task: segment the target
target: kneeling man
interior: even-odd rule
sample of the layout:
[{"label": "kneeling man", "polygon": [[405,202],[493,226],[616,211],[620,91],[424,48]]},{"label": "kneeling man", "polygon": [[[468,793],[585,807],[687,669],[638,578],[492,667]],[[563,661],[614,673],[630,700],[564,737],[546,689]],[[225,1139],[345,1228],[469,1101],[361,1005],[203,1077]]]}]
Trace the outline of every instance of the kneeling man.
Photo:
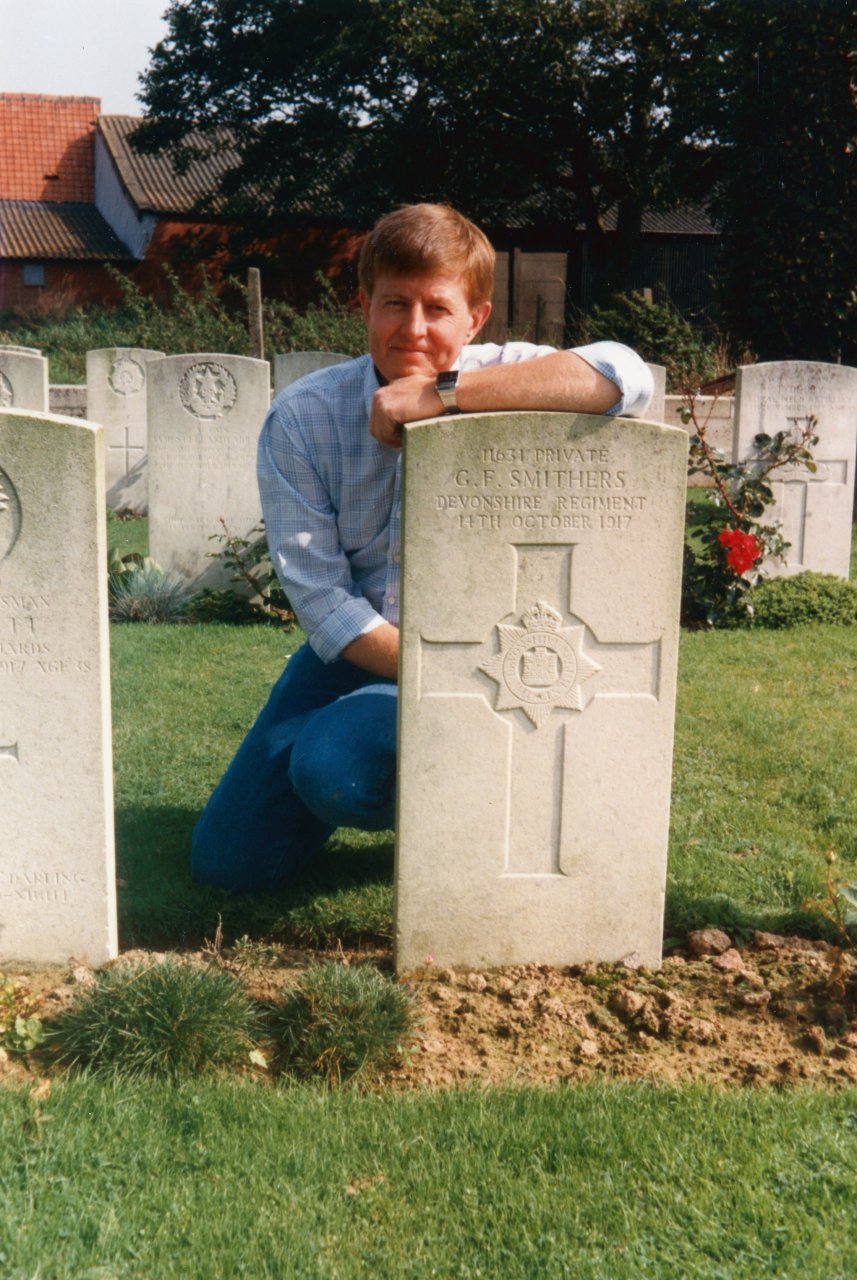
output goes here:
[{"label": "kneeling man", "polygon": [[566,351],[521,342],[473,344],[490,313],[495,254],[481,230],[448,206],[417,203],[381,218],[363,245],[359,262],[360,301],[368,332],[368,355],[306,376],[275,397],[259,441],[258,475],[269,548],[275,569],[308,640],[291,659],[199,820],[192,841],[195,879],[243,892],[276,887],[298,873],[338,825],[378,831],[393,827],[395,805],[401,449],[402,424],[451,412],[536,410],[642,415],[653,389],[649,369],[632,350],[608,341]]}]

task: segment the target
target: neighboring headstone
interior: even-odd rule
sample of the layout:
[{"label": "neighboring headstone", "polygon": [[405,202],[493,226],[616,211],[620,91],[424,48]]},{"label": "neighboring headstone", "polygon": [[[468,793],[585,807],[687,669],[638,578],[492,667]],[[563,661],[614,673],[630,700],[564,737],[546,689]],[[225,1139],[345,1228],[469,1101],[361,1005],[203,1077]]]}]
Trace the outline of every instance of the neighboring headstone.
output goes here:
[{"label": "neighboring headstone", "polygon": [[665,422],[665,400],[666,378],[666,367],[649,363],[648,367],[652,375],[654,386],[652,399],[646,412],[648,421]]},{"label": "neighboring headstone", "polygon": [[42,356],[42,350],[38,348],[27,347],[14,344],[0,344],[0,351]]},{"label": "neighboring headstone", "polygon": [[151,557],[164,569],[178,572],[197,587],[223,588],[234,585],[222,564],[209,558],[221,548],[212,538],[223,532],[223,520],[230,534],[243,539],[259,525],[261,513],[256,476],[256,453],[259,434],[270,403],[270,370],[268,362],[224,354],[187,354],[152,360],[148,365],[149,488],[149,544]]},{"label": "neighboring headstone", "polygon": [[[720,453],[725,461],[731,461],[733,445],[734,399],[733,395],[699,395],[694,398],[694,410],[698,424],[705,427],[707,443]],[[665,398],[665,410],[663,420],[666,424],[682,427],[692,435],[697,431],[692,422],[682,424],[682,411],[687,402],[683,396],[668,394]],[[691,475],[688,481],[689,487],[711,487],[714,483],[708,471]]]},{"label": "neighboring headstone", "polygon": [[343,354],[318,351],[292,352],[275,354],[273,362],[274,392],[276,394],[287,386],[309,373],[350,360],[352,357]]},{"label": "neighboring headstone", "polygon": [[75,384],[49,384],[49,407],[52,414],[83,419],[87,418],[87,390],[85,385]]},{"label": "neighboring headstone", "polygon": [[657,424],[581,415],[504,413],[407,424],[405,431],[396,893],[396,963],[399,971],[434,964],[484,966],[623,960],[658,965],[661,955],[686,485],[687,432]]},{"label": "neighboring headstone", "polygon": [[89,423],[0,410],[0,807],[4,828],[0,854],[0,962],[66,963],[70,957],[100,964],[117,953],[115,894],[108,628],[107,623],[103,432]]},{"label": "neighboring headstone", "polygon": [[781,431],[796,433],[813,417],[818,443],[811,451],[818,469],[813,473],[802,467],[773,472],[770,478],[776,501],[765,519],[781,522],[785,539],[790,543],[784,562],[768,559],[763,565],[769,576],[791,576],[809,569],[849,578],[855,455],[857,448],[857,368],[813,362],[792,361],[756,364],[737,369],[733,458],[738,462],[752,458],[754,437],[762,433],[772,436]]},{"label": "neighboring headstone", "polygon": [[0,411],[7,408],[25,409],[43,413],[48,412],[48,361],[40,355],[10,348],[0,348]]},{"label": "neighboring headstone", "polygon": [[134,348],[111,348],[88,351],[87,356],[87,410],[89,419],[105,427],[107,503],[112,510],[143,514],[148,508],[147,426],[147,365],[151,359],[163,357],[163,352]]}]

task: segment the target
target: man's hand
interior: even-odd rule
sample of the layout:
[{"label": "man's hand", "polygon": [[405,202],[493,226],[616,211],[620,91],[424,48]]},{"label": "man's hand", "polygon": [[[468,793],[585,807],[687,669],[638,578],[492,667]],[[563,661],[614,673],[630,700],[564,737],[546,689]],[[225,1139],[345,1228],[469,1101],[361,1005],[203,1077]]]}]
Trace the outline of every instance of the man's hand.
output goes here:
[{"label": "man's hand", "polygon": [[443,413],[444,407],[436,391],[434,377],[418,374],[398,379],[379,389],[373,398],[369,424],[369,433],[384,446],[400,449],[402,442],[402,424],[409,422],[439,416]]}]

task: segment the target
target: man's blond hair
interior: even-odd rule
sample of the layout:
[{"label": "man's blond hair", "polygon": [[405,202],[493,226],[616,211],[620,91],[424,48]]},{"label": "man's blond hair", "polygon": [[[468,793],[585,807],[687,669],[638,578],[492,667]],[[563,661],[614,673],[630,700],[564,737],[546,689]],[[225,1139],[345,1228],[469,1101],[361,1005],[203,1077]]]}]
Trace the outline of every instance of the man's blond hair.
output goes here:
[{"label": "man's blond hair", "polygon": [[470,306],[475,307],[491,300],[496,252],[482,231],[456,210],[444,204],[420,203],[402,206],[378,221],[363,244],[358,261],[358,278],[361,289],[371,298],[376,281],[382,275],[406,277],[438,273],[458,276],[461,280]]}]

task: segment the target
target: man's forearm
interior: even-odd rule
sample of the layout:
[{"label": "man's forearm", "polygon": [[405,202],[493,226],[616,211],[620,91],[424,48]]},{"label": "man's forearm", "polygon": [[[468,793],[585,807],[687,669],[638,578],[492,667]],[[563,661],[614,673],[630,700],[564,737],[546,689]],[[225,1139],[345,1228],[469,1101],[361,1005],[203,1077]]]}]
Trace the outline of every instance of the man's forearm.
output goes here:
[{"label": "man's forearm", "polygon": [[342,651],[340,656],[362,669],[387,679],[397,679],[399,636],[398,628],[389,623],[385,622],[379,626],[349,643]]},{"label": "man's forearm", "polygon": [[462,373],[458,382],[456,397],[460,410],[467,413],[503,410],[567,411],[602,414],[618,403],[621,394],[618,387],[586,361],[572,351],[558,351],[532,360],[491,366]]},{"label": "man's forearm", "polygon": [[[621,398],[620,388],[581,357],[570,351],[559,351],[535,359],[505,364],[496,364],[464,372],[459,376],[456,397],[460,412],[471,413],[504,410],[562,411],[601,414],[612,408]],[[444,407],[434,387],[434,378],[414,374],[379,389],[373,400],[369,432],[383,444],[398,448],[401,443],[401,424],[441,415]]]}]

